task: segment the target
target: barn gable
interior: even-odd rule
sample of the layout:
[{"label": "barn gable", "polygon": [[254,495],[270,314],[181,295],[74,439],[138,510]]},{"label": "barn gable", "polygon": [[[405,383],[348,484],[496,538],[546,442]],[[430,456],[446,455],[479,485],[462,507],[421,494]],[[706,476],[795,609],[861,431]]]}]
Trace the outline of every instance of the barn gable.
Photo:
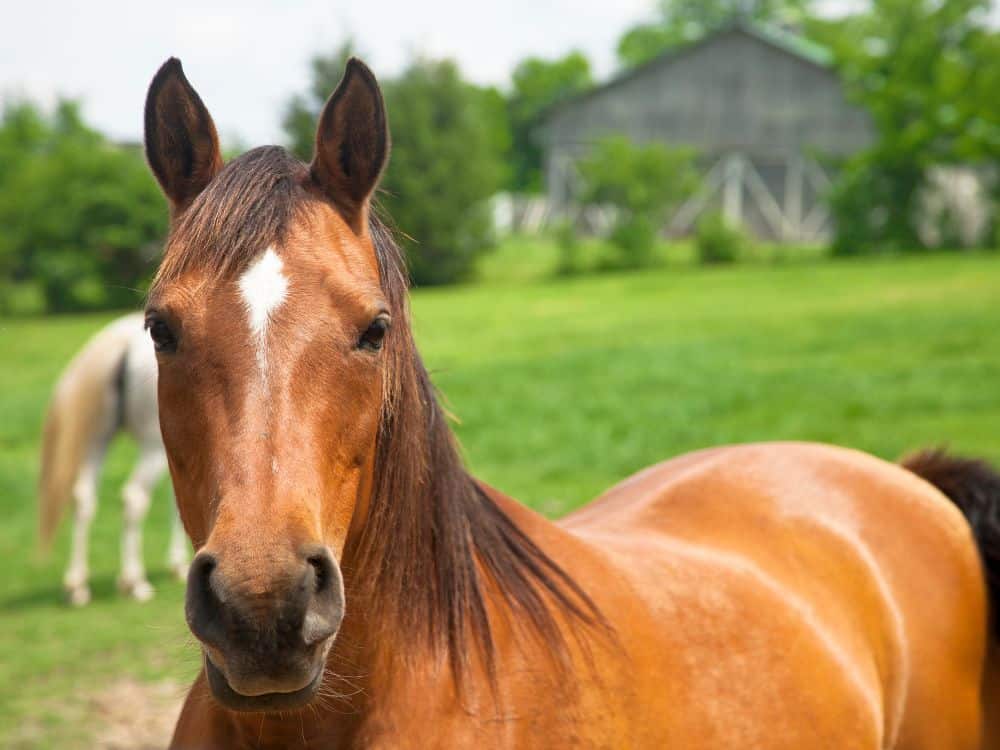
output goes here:
[{"label": "barn gable", "polygon": [[815,156],[846,157],[867,145],[873,136],[868,114],[848,102],[827,51],[798,38],[757,25],[735,24],[693,44],[666,54],[548,112],[538,133],[546,153],[546,178],[551,202],[567,207],[572,201],[575,162],[599,137],[620,133],[637,142],[656,142],[693,147],[702,157],[708,182],[715,181],[713,196],[702,196],[699,205],[686,207],[673,229],[684,231],[715,202],[725,212],[761,236],[790,239],[819,239],[830,229],[818,197],[830,178]]}]

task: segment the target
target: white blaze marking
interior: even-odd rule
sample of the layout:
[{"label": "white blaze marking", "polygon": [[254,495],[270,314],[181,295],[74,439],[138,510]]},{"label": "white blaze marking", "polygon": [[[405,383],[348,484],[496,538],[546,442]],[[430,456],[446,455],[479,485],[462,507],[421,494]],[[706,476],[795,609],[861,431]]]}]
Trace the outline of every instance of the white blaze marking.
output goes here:
[{"label": "white blaze marking", "polygon": [[238,283],[244,304],[248,312],[250,331],[254,341],[257,361],[262,372],[266,374],[267,354],[267,329],[272,316],[286,299],[289,282],[282,272],[283,264],[273,248],[269,247],[253,265],[243,273]]}]

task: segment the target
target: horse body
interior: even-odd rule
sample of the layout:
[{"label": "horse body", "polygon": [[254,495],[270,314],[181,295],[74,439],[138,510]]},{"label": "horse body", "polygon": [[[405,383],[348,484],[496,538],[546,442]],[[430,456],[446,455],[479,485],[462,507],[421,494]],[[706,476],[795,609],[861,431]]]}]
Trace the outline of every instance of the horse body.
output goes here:
[{"label": "horse body", "polygon": [[277,717],[234,714],[211,704],[204,684],[196,684],[175,737],[175,747],[546,748],[550,747],[803,748],[927,750],[994,747],[980,742],[980,685],[984,659],[986,607],[980,564],[966,519],[944,495],[909,471],[854,451],[812,444],[762,444],[700,451],[648,469],[556,524],[496,493],[505,510],[576,579],[583,581],[615,631],[615,644],[591,635],[574,649],[573,679],[568,682],[543,645],[517,630],[503,612],[498,700],[480,678],[458,699],[443,662],[432,658],[383,673],[358,657],[379,650],[344,622],[349,654],[334,657],[380,677],[358,676],[356,688],[379,698],[353,697],[344,713],[303,712],[294,723]]},{"label": "horse body", "polygon": [[[649,746],[703,747],[978,748],[980,682],[986,639],[986,607],[980,563],[968,524],[949,499],[905,469],[853,451],[809,444],[766,444],[702,451],[647,470],[565,521],[565,526],[600,549],[643,605],[647,630],[634,641],[644,645],[636,664],[660,663],[657,669],[640,671],[647,676],[671,674],[671,696],[655,709],[668,732]],[[653,649],[657,625],[667,632]],[[648,684],[641,694],[655,695],[654,684]],[[639,726],[656,725],[652,716]]]},{"label": "horse body", "polygon": [[[72,499],[75,505],[72,546],[64,583],[71,604],[83,605],[90,601],[88,555],[89,528],[98,505],[98,480],[108,445],[119,431],[132,436],[140,450],[134,469],[122,489],[124,509],[121,568],[118,584],[121,591],[140,601],[150,598],[154,592],[146,577],[142,558],[141,527],[149,507],[153,490],[166,471],[166,458],[159,429],[156,394],[156,362],[152,347],[144,331],[142,314],[134,313],[111,322],[85,345],[63,372],[55,388],[46,419],[40,476],[40,527],[43,543],[49,544],[65,505]],[[186,540],[175,512],[167,562],[180,578],[186,574]]]},{"label": "horse body", "polygon": [[354,59],[320,116],[314,160],[307,167],[276,146],[256,149],[223,166],[214,123],[175,59],[155,76],[146,103],[146,157],[172,205],[172,231],[147,304],[146,323],[157,350],[160,423],[183,523],[197,550],[188,579],[186,617],[205,659],[174,732],[173,748],[589,748],[967,750],[998,747],[991,720],[998,675],[987,654],[987,595],[981,555],[992,581],[1000,570],[1000,477],[982,464],[930,455],[899,467],[848,449],[793,443],[717,448],[681,457],[644,471],[559,523],[549,521],[469,476],[412,338],[402,253],[368,207],[390,149],[384,104],[372,73]]}]

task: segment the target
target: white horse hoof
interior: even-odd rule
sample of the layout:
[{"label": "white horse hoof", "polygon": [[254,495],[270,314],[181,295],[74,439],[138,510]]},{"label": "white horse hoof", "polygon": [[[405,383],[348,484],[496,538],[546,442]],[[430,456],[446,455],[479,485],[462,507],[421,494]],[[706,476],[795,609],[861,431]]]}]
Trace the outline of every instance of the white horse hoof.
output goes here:
[{"label": "white horse hoof", "polygon": [[187,581],[188,571],[188,565],[185,563],[173,563],[170,568],[174,576],[178,581],[183,582]]},{"label": "white horse hoof", "polygon": [[67,589],[67,598],[71,606],[80,607],[87,605],[91,599],[91,593],[88,585],[82,585]]},{"label": "white horse hoof", "polygon": [[129,597],[138,602],[147,602],[153,598],[155,591],[151,584],[146,580],[134,581],[119,580],[118,585],[119,591],[124,595]]},{"label": "white horse hoof", "polygon": [[147,581],[141,581],[134,585],[131,592],[131,596],[135,601],[142,602],[147,602],[153,598],[155,591],[151,584]]}]

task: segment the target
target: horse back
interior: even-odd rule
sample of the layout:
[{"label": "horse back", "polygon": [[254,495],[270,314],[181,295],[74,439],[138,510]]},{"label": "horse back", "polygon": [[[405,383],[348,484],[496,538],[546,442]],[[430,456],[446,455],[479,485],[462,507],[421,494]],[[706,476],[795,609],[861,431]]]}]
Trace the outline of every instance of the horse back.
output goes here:
[{"label": "horse back", "polygon": [[[818,445],[785,443],[718,448],[681,457],[636,474],[560,524],[588,548],[601,572],[589,567],[590,589],[642,669],[634,670],[636,711],[661,738],[684,747],[831,747],[978,748],[980,682],[986,639],[986,603],[980,563],[967,522],[941,493],[906,470],[858,452]],[[564,562],[570,570],[586,556],[577,553]]]}]

